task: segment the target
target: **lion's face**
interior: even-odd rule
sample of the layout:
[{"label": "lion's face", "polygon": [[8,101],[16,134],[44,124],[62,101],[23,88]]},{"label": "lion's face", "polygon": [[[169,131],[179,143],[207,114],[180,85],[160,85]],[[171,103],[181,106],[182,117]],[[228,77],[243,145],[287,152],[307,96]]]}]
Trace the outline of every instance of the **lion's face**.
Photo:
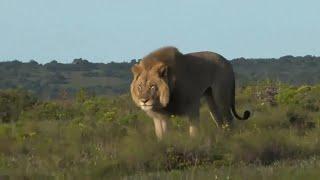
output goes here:
[{"label": "lion's face", "polygon": [[147,111],[151,110],[160,109],[164,107],[168,104],[169,100],[169,90],[167,72],[167,66],[161,63],[158,63],[147,69],[140,64],[137,64],[132,67],[132,71],[134,76],[134,78],[131,84],[131,96],[134,101],[142,110]]}]

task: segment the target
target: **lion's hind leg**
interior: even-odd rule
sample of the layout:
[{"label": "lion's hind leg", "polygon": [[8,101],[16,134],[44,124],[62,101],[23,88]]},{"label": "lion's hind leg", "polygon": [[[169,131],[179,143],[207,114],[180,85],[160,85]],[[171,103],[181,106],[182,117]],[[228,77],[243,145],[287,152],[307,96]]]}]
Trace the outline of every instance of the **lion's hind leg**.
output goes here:
[{"label": "lion's hind leg", "polygon": [[232,95],[231,90],[233,90],[228,87],[230,81],[228,81],[220,83],[219,88],[215,88],[217,89],[212,88],[212,94],[216,107],[215,105],[215,110],[219,113],[220,117],[220,118],[221,127],[228,127],[233,125],[233,116],[231,112],[231,102]]},{"label": "lion's hind leg", "polygon": [[220,111],[219,113],[218,107],[215,101],[213,94],[213,90],[210,86],[205,92],[204,95],[208,104],[210,113],[209,111],[211,117],[217,126],[218,127],[222,127],[223,123],[222,117]]}]

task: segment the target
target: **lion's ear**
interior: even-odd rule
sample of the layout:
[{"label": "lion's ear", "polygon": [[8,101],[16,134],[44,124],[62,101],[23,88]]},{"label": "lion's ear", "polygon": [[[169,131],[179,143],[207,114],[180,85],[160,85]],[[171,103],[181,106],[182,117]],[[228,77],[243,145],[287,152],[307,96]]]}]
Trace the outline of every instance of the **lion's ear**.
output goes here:
[{"label": "lion's ear", "polygon": [[142,71],[142,67],[138,64],[134,64],[131,69],[132,72],[135,77],[137,77]]}]

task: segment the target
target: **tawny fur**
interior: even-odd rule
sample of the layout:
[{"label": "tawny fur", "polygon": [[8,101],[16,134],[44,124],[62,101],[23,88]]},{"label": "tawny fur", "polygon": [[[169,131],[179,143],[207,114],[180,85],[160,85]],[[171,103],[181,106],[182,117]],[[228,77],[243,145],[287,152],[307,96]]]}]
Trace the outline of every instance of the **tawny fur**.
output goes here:
[{"label": "tawny fur", "polygon": [[249,118],[250,112],[246,110],[242,118],[235,112],[235,81],[234,74],[231,63],[220,55],[209,51],[184,54],[180,53],[178,49],[174,47],[164,47],[153,52],[145,57],[137,64],[132,67],[132,71],[134,76],[131,86],[131,93],[133,101],[144,110],[150,117],[154,119],[156,134],[161,139],[164,135],[166,131],[166,122],[171,115],[186,116],[190,119],[190,135],[194,136],[198,126],[199,118],[200,98],[204,96],[206,99],[211,113],[220,128],[225,124],[231,125],[233,120],[233,115],[238,119],[244,120]]}]

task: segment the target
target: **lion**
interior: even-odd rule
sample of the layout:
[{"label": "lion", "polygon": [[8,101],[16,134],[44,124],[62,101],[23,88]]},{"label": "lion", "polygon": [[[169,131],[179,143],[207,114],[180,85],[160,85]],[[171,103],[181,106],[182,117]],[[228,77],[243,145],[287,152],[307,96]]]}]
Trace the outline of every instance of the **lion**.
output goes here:
[{"label": "lion", "polygon": [[232,64],[222,56],[216,53],[208,51],[183,54],[175,47],[168,46],[158,49],[145,56],[140,62],[132,66],[133,79],[130,86],[131,96],[136,105],[146,112],[147,115],[153,119],[154,123],[156,136],[162,140],[167,130],[167,122],[172,115],[177,116],[182,116],[187,117],[190,123],[189,128],[189,132],[190,136],[194,136],[198,133],[199,119],[200,100],[204,96],[209,107],[211,117],[214,119],[218,127],[222,127],[225,125],[232,125],[233,119],[233,115],[240,120],[247,120],[250,116],[250,112],[246,110],[241,118],[235,110],[235,79]]}]

